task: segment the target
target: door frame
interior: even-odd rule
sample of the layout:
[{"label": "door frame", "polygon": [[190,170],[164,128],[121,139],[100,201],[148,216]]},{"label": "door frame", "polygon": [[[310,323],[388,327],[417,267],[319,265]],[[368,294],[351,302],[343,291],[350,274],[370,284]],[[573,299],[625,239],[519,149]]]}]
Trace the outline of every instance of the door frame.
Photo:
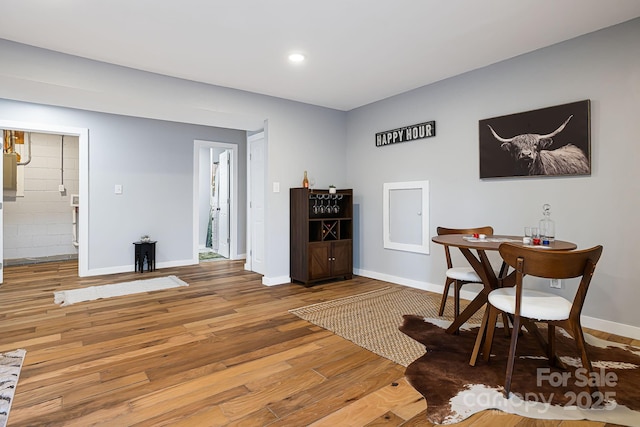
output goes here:
[{"label": "door frame", "polygon": [[230,255],[229,259],[233,260],[238,259],[237,246],[238,248],[238,200],[238,145],[234,144],[212,141],[198,140],[194,140],[193,165],[193,219],[192,223],[193,227],[193,249],[192,260],[194,264],[199,263],[199,225],[200,213],[198,208],[199,204],[200,178],[200,150],[203,148],[223,148],[231,151],[230,174],[230,234]]},{"label": "door frame", "polygon": [[[85,128],[30,122],[24,122],[9,120],[0,120],[0,129],[15,130],[21,130],[46,134],[78,136],[79,140],[79,209],[78,214],[79,222],[78,273],[79,277],[85,277],[89,275],[88,270],[88,261],[89,199],[88,195],[89,169],[89,129]],[[3,250],[4,228],[3,220],[0,220],[0,261],[3,261]],[[4,266],[0,263],[0,283],[2,283]],[[0,174],[3,173],[3,165],[0,164]],[[0,214],[3,218],[3,209],[0,209]]]},{"label": "door frame", "polygon": [[[255,190],[252,185],[252,176],[256,173],[253,169],[253,163],[251,159],[251,147],[252,143],[259,142],[263,144],[265,160],[263,166],[263,183],[262,189],[264,200],[264,211],[266,217],[267,195],[266,183],[267,181],[267,164],[266,160],[267,156],[267,127],[265,121],[265,129],[247,138],[247,208],[247,226],[246,261],[244,267],[245,270],[254,271],[253,252],[256,243],[253,238],[253,230],[254,210],[251,208],[254,197],[253,191]],[[266,232],[262,243],[265,260],[263,267],[264,271],[259,273],[266,277],[267,254],[265,250],[266,246]]]},{"label": "door frame", "polygon": [[[218,181],[215,185],[221,189],[218,195],[218,206],[219,212],[218,217],[218,231],[217,235],[218,245],[217,254],[229,259],[231,252],[230,244],[231,240],[231,233],[230,224],[231,212],[230,208],[231,200],[231,161],[233,154],[227,148],[218,155]],[[223,241],[225,236],[220,232],[226,227],[226,234],[227,242]],[[226,194],[227,200],[221,200],[220,196]],[[226,209],[226,221],[223,221],[223,215]],[[226,161],[226,165],[223,165],[224,161]]]}]

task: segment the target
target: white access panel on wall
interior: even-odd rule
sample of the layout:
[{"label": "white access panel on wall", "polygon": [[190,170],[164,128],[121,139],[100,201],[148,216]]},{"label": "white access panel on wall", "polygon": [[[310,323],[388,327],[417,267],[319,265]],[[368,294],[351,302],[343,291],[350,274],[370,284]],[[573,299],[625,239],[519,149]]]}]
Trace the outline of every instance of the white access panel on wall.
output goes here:
[{"label": "white access panel on wall", "polygon": [[429,254],[429,181],[414,181],[409,182],[383,183],[383,232],[384,248],[425,254]]}]

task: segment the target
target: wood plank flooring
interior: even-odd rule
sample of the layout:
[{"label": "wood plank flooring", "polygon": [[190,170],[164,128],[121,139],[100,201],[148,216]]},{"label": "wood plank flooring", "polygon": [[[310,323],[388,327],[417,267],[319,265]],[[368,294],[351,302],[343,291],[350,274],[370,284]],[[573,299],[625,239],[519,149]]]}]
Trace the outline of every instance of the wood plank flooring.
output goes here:
[{"label": "wood plank flooring", "polygon": [[[0,352],[25,347],[27,354],[10,415],[9,426],[347,426],[430,426],[425,417],[427,402],[404,380],[404,368],[289,313],[288,309],[386,287],[389,283],[355,276],[353,280],[327,283],[308,288],[297,284],[263,287],[260,276],[243,270],[243,261],[214,261],[186,267],[162,269],[151,273],[130,273],[78,279],[76,261],[9,267],[4,270],[4,284],[0,286]],[[53,291],[170,275],[176,275],[191,286],[58,307],[53,302]],[[463,422],[461,426],[605,426],[601,423],[532,420],[488,410]]]}]

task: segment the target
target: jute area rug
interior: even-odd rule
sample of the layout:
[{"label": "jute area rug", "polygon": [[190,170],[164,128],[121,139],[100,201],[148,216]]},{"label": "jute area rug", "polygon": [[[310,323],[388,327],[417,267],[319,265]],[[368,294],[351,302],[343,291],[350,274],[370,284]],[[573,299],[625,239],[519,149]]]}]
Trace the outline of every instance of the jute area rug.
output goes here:
[{"label": "jute area rug", "polygon": [[[366,349],[406,367],[425,353],[423,345],[399,331],[399,327],[403,324],[403,315],[412,314],[424,317],[439,318],[443,325],[449,325],[453,319],[453,303],[448,303],[443,317],[437,317],[441,296],[409,288],[388,287],[379,290],[290,310],[294,315],[320,326]],[[482,317],[475,317],[470,320],[480,323]]]},{"label": "jute area rug", "polygon": [[26,352],[25,350],[20,349],[13,351],[4,353],[0,353],[0,427],[5,427],[7,423],[12,402]]},{"label": "jute area rug", "polygon": [[175,276],[167,276],[143,280],[138,280],[114,284],[98,286],[54,292],[54,302],[63,306],[67,306],[75,303],[99,299],[133,294],[161,290],[189,285]]}]

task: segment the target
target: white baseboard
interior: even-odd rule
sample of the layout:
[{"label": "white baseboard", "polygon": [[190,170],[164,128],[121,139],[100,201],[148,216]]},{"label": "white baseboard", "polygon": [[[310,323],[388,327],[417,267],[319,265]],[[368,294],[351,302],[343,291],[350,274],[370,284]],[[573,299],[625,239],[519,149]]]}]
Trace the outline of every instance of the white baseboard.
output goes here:
[{"label": "white baseboard", "polygon": [[121,273],[134,271],[134,265],[127,265],[125,266],[120,266],[104,268],[92,269],[87,270],[86,277],[91,276],[97,276],[104,275]]},{"label": "white baseboard", "polygon": [[581,322],[583,326],[589,328],[600,331],[606,332],[620,336],[632,338],[636,340],[640,340],[640,328],[630,325],[623,324],[597,318],[581,315]]},{"label": "white baseboard", "polygon": [[236,260],[244,259],[247,260],[246,253],[241,253],[243,254],[236,254],[235,256],[231,257],[231,259]]},{"label": "white baseboard", "polygon": [[[87,276],[96,276],[103,275],[120,273],[131,272],[135,271],[135,267],[132,263],[131,265],[119,266],[105,268],[93,269],[89,269],[87,272]],[[156,269],[176,267],[198,264],[198,260],[189,259],[187,260],[182,260],[158,263],[156,263]],[[144,271],[147,272],[146,268]]]},{"label": "white baseboard", "polygon": [[400,277],[376,272],[358,269],[354,269],[354,274],[361,276],[406,286],[419,289],[438,293],[442,293],[443,289],[443,285],[439,285]]},{"label": "white baseboard", "polygon": [[199,263],[199,260],[188,259],[186,260],[182,260],[172,261],[168,262],[156,263],[156,268],[160,269],[163,268],[177,267],[190,265],[194,265]]},{"label": "white baseboard", "polygon": [[[582,325],[588,328],[638,340],[640,340],[640,328],[633,326],[582,315],[581,318]],[[353,273],[361,276],[415,288],[442,294],[444,288],[444,284],[435,284],[408,279],[381,273],[358,269],[355,269]],[[462,288],[460,294],[461,299],[472,300],[478,293]]]},{"label": "white baseboard", "polygon": [[262,284],[268,286],[273,286],[283,284],[291,283],[291,280],[289,276],[271,277],[263,276],[262,280]]}]

